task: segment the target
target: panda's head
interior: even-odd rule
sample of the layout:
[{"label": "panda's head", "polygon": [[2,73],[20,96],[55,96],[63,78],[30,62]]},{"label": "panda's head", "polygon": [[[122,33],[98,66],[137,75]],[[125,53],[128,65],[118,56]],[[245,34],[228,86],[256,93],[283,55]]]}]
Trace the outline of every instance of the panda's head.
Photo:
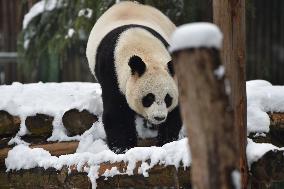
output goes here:
[{"label": "panda's head", "polygon": [[178,102],[178,90],[175,82],[173,78],[173,71],[172,62],[170,61],[165,64],[165,66],[152,66],[147,67],[147,64],[143,61],[141,57],[134,55],[129,60],[128,64],[131,70],[131,76],[127,82],[126,99],[130,107],[139,114],[146,118],[150,122],[155,125],[160,124],[166,120],[168,114],[171,110],[177,106]]},{"label": "panda's head", "polygon": [[130,108],[145,118],[150,122],[155,125],[163,123],[167,119],[168,113],[172,111],[178,104],[178,92],[177,85],[174,79],[174,72],[170,54],[168,53],[167,49],[160,39],[155,36],[150,32],[142,28],[131,28],[121,34],[117,42],[115,50],[115,64],[119,88],[126,97],[126,100]]}]

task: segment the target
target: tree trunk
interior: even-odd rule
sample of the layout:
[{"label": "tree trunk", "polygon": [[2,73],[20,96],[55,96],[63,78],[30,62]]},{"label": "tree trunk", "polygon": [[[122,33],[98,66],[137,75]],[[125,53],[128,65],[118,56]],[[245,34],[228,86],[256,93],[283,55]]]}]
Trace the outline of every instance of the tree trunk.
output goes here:
[{"label": "tree trunk", "polygon": [[215,74],[216,69],[220,68],[221,64],[219,51],[215,49],[203,48],[180,51],[173,54],[173,60],[179,83],[179,91],[182,116],[187,127],[192,157],[192,180],[193,188],[204,189],[227,189],[234,188],[233,176],[238,169],[238,146],[235,145],[238,139],[235,134],[236,129],[233,125],[233,113],[230,107],[229,98],[225,90],[224,78],[220,75]]},{"label": "tree trunk", "polygon": [[239,141],[238,141],[240,153],[240,168],[242,176],[242,189],[247,188],[247,184],[248,180],[247,177],[246,146],[247,138],[246,127],[246,105],[245,60],[245,0],[213,0],[213,18],[214,22],[219,26],[224,35],[223,44],[222,60],[223,60],[229,80],[231,84],[231,100],[234,111],[234,127],[238,128],[237,130],[239,137]]}]

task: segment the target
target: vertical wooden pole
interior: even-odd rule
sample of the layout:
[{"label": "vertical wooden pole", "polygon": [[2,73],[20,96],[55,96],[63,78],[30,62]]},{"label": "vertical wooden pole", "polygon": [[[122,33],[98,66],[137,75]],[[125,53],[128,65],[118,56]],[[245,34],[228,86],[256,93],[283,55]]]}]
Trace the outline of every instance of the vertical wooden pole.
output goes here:
[{"label": "vertical wooden pole", "polygon": [[174,65],[178,81],[181,110],[183,118],[187,127],[192,158],[192,167],[191,171],[193,188],[204,189],[236,189],[234,175],[238,174],[238,147],[236,143],[238,139],[235,134],[236,130],[233,126],[233,110],[230,108],[229,97],[226,92],[226,88],[223,75],[216,73],[222,69],[219,50],[208,48],[192,48],[194,49],[181,50],[173,53],[173,57]]},{"label": "vertical wooden pole", "polygon": [[222,59],[224,63],[229,80],[231,84],[231,100],[234,111],[234,125],[237,129],[239,137],[239,141],[238,141],[240,153],[240,167],[242,178],[242,187],[243,189],[247,188],[248,178],[247,174],[246,149],[247,138],[246,117],[247,112],[246,109],[246,99],[245,66],[245,34],[246,36],[245,27],[245,0],[213,0],[213,17],[214,23],[218,25],[223,33],[224,36],[223,43]]}]

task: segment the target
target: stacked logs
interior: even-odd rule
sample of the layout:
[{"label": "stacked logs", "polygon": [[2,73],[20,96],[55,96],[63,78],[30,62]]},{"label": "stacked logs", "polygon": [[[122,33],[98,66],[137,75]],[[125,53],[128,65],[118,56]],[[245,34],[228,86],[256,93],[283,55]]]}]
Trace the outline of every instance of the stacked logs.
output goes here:
[{"label": "stacked logs", "polygon": [[[51,116],[43,114],[37,114],[34,116],[28,116],[25,121],[25,125],[30,133],[29,135],[22,137],[25,141],[33,143],[46,143],[46,139],[51,136],[53,128],[52,122],[55,119]],[[72,109],[64,113],[62,120],[63,124],[67,131],[67,135],[70,136],[80,135],[87,130],[91,128],[92,124],[98,120],[98,117],[87,111],[88,110],[79,111],[75,109]],[[7,138],[15,136],[18,131],[19,131],[21,122],[19,117],[11,115],[5,111],[0,111],[0,138]],[[6,142],[0,141],[0,146],[4,147],[3,146]]]},{"label": "stacked logs", "polygon": [[[35,188],[39,187],[48,188],[89,188],[91,183],[86,173],[79,172],[74,168],[69,175],[66,167],[59,171],[52,169],[35,168],[28,170],[13,171],[7,173],[4,162],[8,152],[12,147],[7,146],[7,142],[18,132],[20,125],[20,121],[19,117],[11,115],[4,111],[0,111],[0,188]],[[184,169],[182,166],[178,169],[172,166],[155,165],[149,172],[149,177],[145,177],[137,172],[139,165],[138,161],[136,170],[132,176],[124,175],[118,175],[107,179],[102,175],[105,170],[116,166],[120,171],[126,168],[127,164],[123,162],[113,164],[106,162],[100,166],[98,184],[98,188],[131,187],[129,186],[146,187],[162,186],[187,187],[191,185],[189,180],[190,168]],[[69,142],[49,143],[44,140],[51,135],[53,117],[41,114],[35,116],[31,116],[27,118],[25,123],[31,134],[24,139],[32,143],[30,148],[42,148],[48,151],[55,156],[74,153],[79,143],[75,141]],[[251,178],[253,186],[263,186],[262,183],[268,184],[272,182],[284,181],[284,160],[283,151],[269,151],[260,159],[251,165]],[[86,130],[90,128],[95,121],[97,121],[97,117],[86,111],[70,110],[63,115],[63,123],[70,136],[81,134]],[[270,132],[266,136],[251,134],[251,138],[256,142],[266,142],[271,143],[280,147],[284,146],[283,138],[284,124],[284,113],[269,113],[270,119]],[[139,146],[150,146],[157,142],[153,139],[139,140]]]}]

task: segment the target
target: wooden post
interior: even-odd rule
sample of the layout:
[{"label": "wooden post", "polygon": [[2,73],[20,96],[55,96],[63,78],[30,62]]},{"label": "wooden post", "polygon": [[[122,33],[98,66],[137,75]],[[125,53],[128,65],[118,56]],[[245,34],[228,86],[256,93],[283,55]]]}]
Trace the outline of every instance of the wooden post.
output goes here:
[{"label": "wooden post", "polygon": [[182,116],[187,127],[190,146],[192,157],[192,180],[193,188],[204,189],[230,189],[236,188],[235,183],[234,175],[238,175],[238,151],[236,129],[233,125],[233,113],[229,102],[229,98],[226,92],[226,87],[222,74],[217,74],[222,68],[219,50],[211,48],[192,48],[190,49],[180,50],[173,53],[173,57],[174,65],[178,81],[179,89],[180,101]]},{"label": "wooden post", "polygon": [[242,178],[242,187],[243,189],[247,188],[248,178],[248,172],[246,158],[247,129],[246,122],[246,99],[245,66],[245,0],[213,0],[213,17],[214,23],[218,25],[223,33],[224,37],[223,44],[222,59],[224,63],[229,80],[231,84],[231,96],[232,104],[234,111],[234,125],[237,129],[239,137],[239,141],[238,141],[240,153],[240,167]]}]

